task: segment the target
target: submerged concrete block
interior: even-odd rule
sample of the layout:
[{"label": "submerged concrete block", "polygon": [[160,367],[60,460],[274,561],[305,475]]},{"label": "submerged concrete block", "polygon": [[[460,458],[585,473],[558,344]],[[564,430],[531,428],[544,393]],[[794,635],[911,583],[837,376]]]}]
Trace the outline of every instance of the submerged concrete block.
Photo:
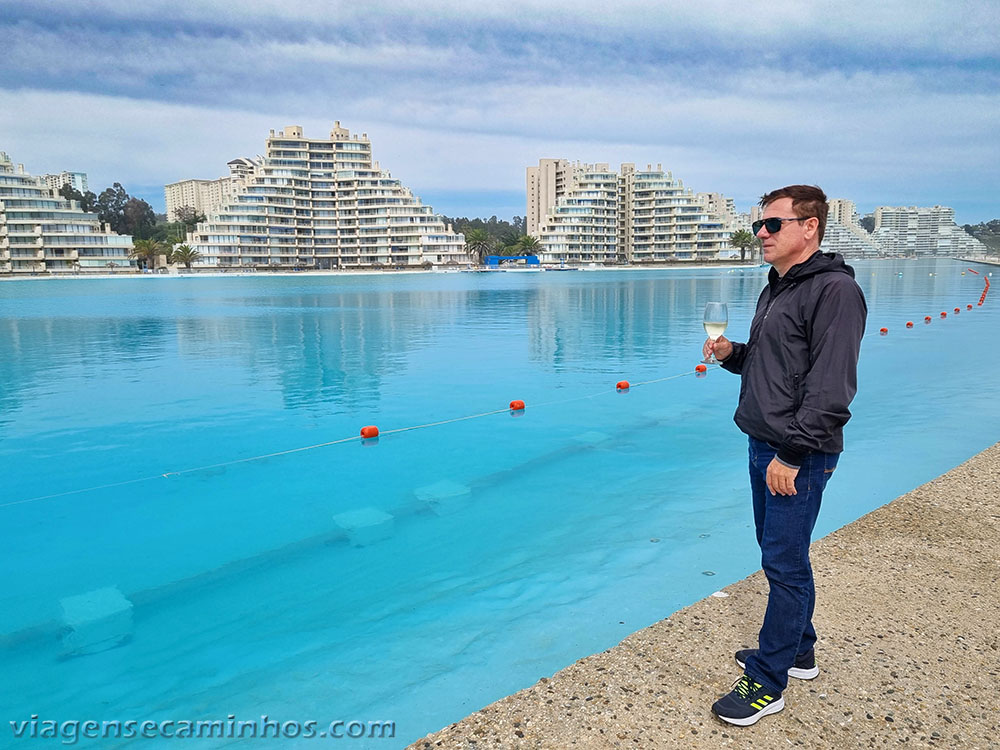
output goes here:
[{"label": "submerged concrete block", "polygon": [[595,445],[607,441],[610,436],[604,433],[596,431],[589,431],[576,435],[573,439],[578,442],[584,444]]},{"label": "submerged concrete block", "polygon": [[68,629],[62,640],[64,654],[72,656],[97,653],[119,645],[131,636],[133,629],[132,604],[117,587],[106,587],[60,600],[63,616],[63,623]]},{"label": "submerged concrete block", "polygon": [[428,503],[432,510],[439,515],[445,515],[453,513],[465,507],[467,498],[471,493],[471,488],[452,480],[443,480],[417,489],[413,492],[419,500]]},{"label": "submerged concrete block", "polygon": [[366,507],[343,513],[334,516],[334,522],[348,533],[351,544],[358,546],[366,546],[390,537],[394,530],[394,516],[374,507]]}]

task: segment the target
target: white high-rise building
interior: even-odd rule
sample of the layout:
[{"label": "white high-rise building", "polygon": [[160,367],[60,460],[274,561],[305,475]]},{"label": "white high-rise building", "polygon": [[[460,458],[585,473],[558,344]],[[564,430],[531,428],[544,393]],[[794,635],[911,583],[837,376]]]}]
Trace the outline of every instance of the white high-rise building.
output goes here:
[{"label": "white high-rise building", "polygon": [[68,184],[74,189],[82,194],[88,192],[88,179],[86,173],[78,172],[70,172],[64,171],[58,174],[48,174],[41,176],[47,187],[57,193],[64,185]]},{"label": "white high-rise building", "polygon": [[[645,170],[636,170],[633,164],[622,164],[624,226],[623,247],[626,260],[630,262],[659,262],[671,260],[713,260],[732,255],[728,248],[732,219],[726,215],[730,201],[719,194],[694,194],[658,164],[655,170],[648,164]],[[709,208],[709,202],[717,205],[718,213]]]},{"label": "white high-rise building", "polygon": [[619,227],[619,176],[605,164],[573,164],[567,175],[567,186],[536,228],[541,247],[538,257],[545,262],[613,262],[617,259]]},{"label": "white high-rise building", "polygon": [[128,258],[132,248],[132,237],[113,233],[95,214],[85,212],[76,201],[65,200],[52,192],[45,179],[28,174],[20,164],[15,168],[8,155],[0,150],[0,272],[19,274],[55,273],[71,273],[79,271],[104,271],[122,268],[134,268],[136,263]]},{"label": "white high-rise building", "polygon": [[19,274],[90,272],[104,272],[117,269],[134,269],[136,263],[128,258],[133,246],[131,237],[115,234],[99,220],[97,214],[84,212],[78,202],[65,200],[52,192],[44,178],[32,176],[24,171],[23,165],[14,166],[6,153],[0,152],[0,272]]},{"label": "white high-rise building", "polygon": [[526,194],[527,200],[526,219],[526,234],[537,237],[540,225],[544,222],[548,214],[556,204],[558,197],[565,194],[572,167],[568,160],[558,159],[540,159],[537,167],[529,166],[526,171]]},{"label": "white high-rise building", "polygon": [[973,254],[979,254],[985,251],[985,246],[954,223],[954,209],[945,206],[922,207],[895,207],[881,206],[875,209],[875,227],[872,237],[886,254],[907,256],[920,255],[951,256]]},{"label": "white high-rise building", "polygon": [[353,135],[336,121],[328,139],[306,139],[300,126],[289,126],[277,133],[272,130],[266,142],[266,156],[250,168],[241,189],[206,218],[188,238],[188,244],[203,255],[195,267],[285,267],[329,269],[375,266],[411,266],[468,262],[463,235],[454,233],[439,216],[373,160],[368,135]]},{"label": "white high-rise building", "polygon": [[854,201],[846,199],[828,199],[829,211],[825,234],[821,249],[826,252],[837,252],[848,258],[874,258],[884,254],[870,234],[861,226]]},{"label": "white high-rise building", "polygon": [[540,257],[543,262],[639,262],[659,262],[730,257],[728,241],[732,220],[732,201],[719,194],[694,194],[659,165],[638,171],[632,163],[624,163],[616,173],[606,164],[584,164],[555,159],[542,159],[537,167],[527,167],[527,199],[528,233],[537,235],[541,245]]},{"label": "white high-rise building", "polygon": [[238,157],[228,163],[231,175],[213,180],[191,179],[168,184],[164,188],[167,217],[169,221],[179,220],[178,210],[187,207],[194,208],[198,213],[206,215],[228,202],[243,186],[257,164],[254,160],[244,157]]},{"label": "white high-rise building", "polygon": [[735,200],[720,193],[710,192],[708,193],[697,193],[696,197],[701,204],[704,205],[709,212],[722,218],[726,224],[730,224],[734,222],[736,218]]}]

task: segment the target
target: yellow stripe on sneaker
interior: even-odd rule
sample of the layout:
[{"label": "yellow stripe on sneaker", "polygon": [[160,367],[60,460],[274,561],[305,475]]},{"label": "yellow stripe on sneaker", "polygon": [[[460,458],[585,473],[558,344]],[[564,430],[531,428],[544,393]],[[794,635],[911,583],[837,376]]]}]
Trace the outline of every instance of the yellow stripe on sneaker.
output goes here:
[{"label": "yellow stripe on sneaker", "polygon": [[763,709],[764,705],[765,704],[760,704],[756,701],[752,703],[751,704],[752,707],[759,710]]}]

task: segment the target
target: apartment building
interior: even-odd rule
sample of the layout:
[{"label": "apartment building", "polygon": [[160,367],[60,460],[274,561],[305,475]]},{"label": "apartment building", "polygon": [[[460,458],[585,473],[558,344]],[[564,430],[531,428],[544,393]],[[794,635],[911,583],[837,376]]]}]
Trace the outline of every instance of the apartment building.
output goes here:
[{"label": "apartment building", "polygon": [[605,164],[585,165],[576,163],[571,169],[562,195],[557,195],[556,204],[550,208],[536,230],[541,246],[539,257],[544,262],[613,262],[618,259],[619,237],[619,175]]},{"label": "apartment building", "polygon": [[248,171],[240,190],[208,215],[188,237],[188,244],[202,254],[195,267],[256,267],[317,269],[467,263],[463,235],[453,232],[434,211],[374,161],[367,134],[353,135],[336,121],[328,139],[305,138],[301,126],[287,126],[280,132],[271,131],[266,141],[266,155],[252,166],[243,164]]},{"label": "apartment building", "polygon": [[17,274],[97,272],[120,269],[135,269],[135,262],[128,257],[133,246],[131,237],[112,233],[107,225],[102,224],[96,214],[84,212],[78,202],[63,199],[46,184],[46,179],[26,173],[22,164],[15,167],[6,153],[0,152],[0,272]]},{"label": "apartment building", "polygon": [[56,193],[65,185],[67,184],[77,191],[82,194],[88,191],[88,178],[86,173],[78,172],[70,172],[64,171],[57,174],[45,174],[41,178],[49,189]]},{"label": "apartment building", "polygon": [[526,217],[526,234],[537,237],[540,225],[544,222],[550,209],[556,205],[557,198],[565,194],[567,189],[567,180],[571,178],[572,165],[568,160],[558,159],[540,159],[538,167],[528,166],[526,172],[526,196],[527,200]]},{"label": "apartment building", "polygon": [[936,205],[932,207],[897,207],[881,206],[875,209],[875,226],[872,237],[886,254],[908,256],[920,255],[947,256],[979,254],[985,251],[985,246],[955,223],[953,208]]},{"label": "apartment building", "polygon": [[606,164],[586,164],[558,159],[541,159],[537,167],[528,167],[526,172],[528,233],[537,236],[541,245],[540,258],[544,263],[633,262],[638,263],[721,258],[731,256],[728,244],[733,209],[732,201],[718,194],[694,194],[659,165],[641,170],[626,162],[616,172]]},{"label": "apartment building", "polygon": [[704,205],[709,212],[722,218],[725,223],[730,224],[735,221],[737,215],[735,205],[734,199],[719,193],[710,192],[706,193],[697,193],[696,197],[701,204]]},{"label": "apartment building", "polygon": [[829,211],[825,235],[822,244],[822,251],[839,253],[847,258],[855,259],[880,257],[885,253],[861,225],[855,203],[851,199],[828,199]]},{"label": "apartment building", "polygon": [[179,221],[178,210],[185,207],[192,207],[199,213],[207,215],[228,202],[241,189],[258,163],[248,157],[239,157],[227,163],[231,175],[212,180],[190,179],[168,184],[164,189],[167,216],[169,221]]}]

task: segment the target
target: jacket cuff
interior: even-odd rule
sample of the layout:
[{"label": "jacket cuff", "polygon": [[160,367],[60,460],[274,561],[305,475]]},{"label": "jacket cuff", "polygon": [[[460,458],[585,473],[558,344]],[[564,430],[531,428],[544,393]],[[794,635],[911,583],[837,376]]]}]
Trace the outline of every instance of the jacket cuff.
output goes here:
[{"label": "jacket cuff", "polygon": [[796,469],[800,468],[806,453],[799,452],[783,444],[779,449],[776,455],[776,459],[785,466]]}]

